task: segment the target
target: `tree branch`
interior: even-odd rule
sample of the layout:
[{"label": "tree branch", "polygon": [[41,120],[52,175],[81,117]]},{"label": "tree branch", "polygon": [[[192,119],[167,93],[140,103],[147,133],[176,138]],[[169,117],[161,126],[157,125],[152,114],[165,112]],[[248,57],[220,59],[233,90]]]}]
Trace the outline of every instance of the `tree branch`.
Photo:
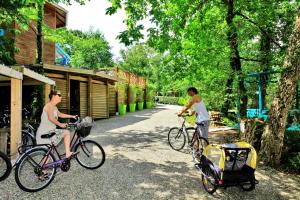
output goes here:
[{"label": "tree branch", "polygon": [[247,16],[239,12],[236,12],[235,14],[241,17],[257,27],[261,32],[270,38],[273,43],[281,49],[283,48],[278,42],[274,40],[272,36],[265,30],[261,27],[255,22]]}]

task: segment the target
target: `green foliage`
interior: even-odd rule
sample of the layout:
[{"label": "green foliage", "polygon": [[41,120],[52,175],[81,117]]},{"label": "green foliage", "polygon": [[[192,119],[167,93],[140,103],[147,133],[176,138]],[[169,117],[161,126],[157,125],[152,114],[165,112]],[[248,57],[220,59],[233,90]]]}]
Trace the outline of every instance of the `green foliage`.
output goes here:
[{"label": "green foliage", "polygon": [[122,82],[118,82],[117,86],[118,94],[118,104],[127,104],[126,100],[127,98],[127,91],[128,87],[127,83]]},{"label": "green foliage", "polygon": [[162,96],[158,96],[159,100],[159,103],[165,104],[178,105],[179,98],[177,97]]},{"label": "green foliage", "polygon": [[146,94],[146,101],[149,102],[153,102],[154,95],[155,95],[154,91],[148,88],[147,87]]},{"label": "green foliage", "polygon": [[188,104],[190,102],[191,98],[188,96],[184,96],[186,97],[179,97],[178,101],[178,105],[184,106]]},{"label": "green foliage", "polygon": [[289,169],[298,173],[300,172],[300,152],[296,152],[294,153],[290,153],[292,154],[288,155],[288,161],[286,167]]},{"label": "green foliage", "polygon": [[137,87],[134,85],[129,85],[128,90],[128,100],[130,104],[132,103],[136,103],[137,95]]},{"label": "green foliage", "polygon": [[236,124],[236,122],[226,117],[222,117],[221,122],[227,125],[228,126],[232,126]]},{"label": "green foliage", "polygon": [[71,58],[70,65],[73,67],[78,68],[95,69],[107,67],[113,67],[114,64],[112,58],[112,53],[110,52],[110,48],[109,44],[105,39],[103,35],[100,31],[93,31],[92,29],[86,32],[84,32],[77,30],[67,30],[64,28],[55,30],[45,27],[46,33],[46,38],[57,43],[62,44],[63,49],[69,54]]},{"label": "green foliage", "polygon": [[300,171],[300,142],[299,144],[300,138],[300,132],[298,131],[285,131],[284,146],[283,150],[284,149],[282,158],[283,166],[289,170],[299,173]]},{"label": "green foliage", "polygon": [[137,86],[136,91],[136,98],[137,102],[144,102],[144,93],[142,88]]},{"label": "green foliage", "polygon": [[[240,93],[236,77],[244,77],[247,73],[265,70],[277,70],[282,64],[288,44],[288,39],[292,29],[296,12],[300,1],[264,1],[260,0],[246,1],[234,1],[234,15],[233,24],[237,30],[238,48],[241,59],[242,71],[238,73],[230,68],[230,62],[231,54],[228,39],[228,32],[229,28],[226,22],[227,6],[226,1],[201,1],[141,0],[137,2],[133,0],[127,1],[111,1],[111,7],[107,9],[107,14],[113,15],[118,9],[125,8],[127,16],[124,22],[128,28],[118,36],[122,43],[133,45],[143,37],[142,32],[144,28],[141,24],[142,20],[149,19],[155,25],[147,28],[147,44],[160,52],[159,67],[155,68],[148,67],[151,81],[156,90],[164,95],[170,91],[185,96],[186,88],[194,86],[200,91],[200,95],[204,100],[209,110],[215,110],[219,111],[227,98],[230,102],[230,109],[236,107]],[[138,45],[129,48],[128,53],[123,58],[125,64],[128,60],[131,65],[123,65],[130,71],[141,71],[145,75],[144,66],[149,66],[149,57],[145,47]],[[255,105],[256,92],[258,88],[253,84],[247,84],[247,94],[250,99],[250,104]],[[269,102],[275,87],[269,87],[267,93]],[[235,83],[226,87],[227,79],[233,78]],[[232,90],[226,94],[226,89]]]}]

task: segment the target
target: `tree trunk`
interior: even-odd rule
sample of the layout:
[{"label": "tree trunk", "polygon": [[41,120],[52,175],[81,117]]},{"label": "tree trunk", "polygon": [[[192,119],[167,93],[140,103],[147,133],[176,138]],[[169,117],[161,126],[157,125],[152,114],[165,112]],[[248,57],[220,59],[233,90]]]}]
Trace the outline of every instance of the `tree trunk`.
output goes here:
[{"label": "tree trunk", "polygon": [[292,105],[297,83],[300,77],[300,8],[299,6],[294,30],[290,38],[290,43],[286,57],[284,62],[283,71],[281,75],[280,79],[277,85],[277,89],[274,98],[272,102],[266,129],[262,136],[261,155],[266,164],[273,166],[278,165],[280,162],[286,126],[286,122],[289,109]]},{"label": "tree trunk", "polygon": [[242,72],[240,56],[238,49],[238,34],[237,29],[233,21],[234,17],[235,17],[234,8],[234,0],[226,0],[222,2],[226,3],[228,10],[226,20],[228,27],[228,31],[227,36],[229,43],[231,51],[230,60],[230,64],[233,71],[236,72],[238,79],[238,85],[240,97],[239,96],[240,106],[239,111],[242,118],[247,116],[247,98],[246,89],[244,85],[244,80]]},{"label": "tree trunk", "polygon": [[[271,50],[272,32],[269,27],[269,29],[267,31],[269,34],[262,33],[261,38],[260,51],[261,69],[265,72],[270,70],[271,58]],[[267,84],[267,79],[269,79],[269,75],[265,75],[267,76],[264,76],[264,80],[260,80],[262,81],[262,91],[264,95],[263,94],[262,103],[264,109],[266,106],[265,96],[268,94],[266,94]]]},{"label": "tree trunk", "polygon": [[222,110],[221,110],[225,117],[228,117],[228,111],[230,107],[230,104],[232,100],[231,96],[233,89],[232,90],[233,84],[232,86],[233,82],[233,78],[231,77],[230,76],[227,80],[225,93],[225,97],[226,99],[222,107]]},{"label": "tree trunk", "polygon": [[38,3],[37,8],[38,6],[38,11],[37,28],[37,56],[36,63],[38,64],[42,64],[43,62],[43,42],[42,27],[44,19],[44,3]]}]

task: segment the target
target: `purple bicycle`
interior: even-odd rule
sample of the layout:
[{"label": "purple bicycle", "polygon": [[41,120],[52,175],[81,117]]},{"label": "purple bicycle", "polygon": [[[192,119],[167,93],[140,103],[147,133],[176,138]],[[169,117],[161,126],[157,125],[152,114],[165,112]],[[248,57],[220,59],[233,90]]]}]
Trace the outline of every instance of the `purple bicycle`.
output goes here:
[{"label": "purple bicycle", "polygon": [[[72,158],[76,158],[77,162],[82,166],[88,169],[96,169],[102,166],[105,161],[105,153],[101,145],[94,141],[85,139],[90,133],[93,124],[91,118],[87,117],[80,122],[80,118],[74,123],[68,123],[68,127],[75,127],[75,132],[71,141],[71,150],[78,153],[70,158],[65,158],[65,155],[60,155],[55,144],[39,145],[25,152],[17,161],[15,171],[15,179],[18,186],[23,190],[27,192],[37,192],[47,187],[54,179],[57,169],[60,168],[62,172],[67,172],[70,168]],[[52,132],[41,136],[45,138],[52,138],[57,133]]]}]

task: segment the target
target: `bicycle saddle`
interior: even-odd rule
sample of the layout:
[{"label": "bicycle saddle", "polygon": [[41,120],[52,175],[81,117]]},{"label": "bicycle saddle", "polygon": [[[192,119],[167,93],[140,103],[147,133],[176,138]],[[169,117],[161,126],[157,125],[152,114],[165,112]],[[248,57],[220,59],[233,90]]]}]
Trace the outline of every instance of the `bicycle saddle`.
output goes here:
[{"label": "bicycle saddle", "polygon": [[56,133],[54,132],[50,132],[52,133],[49,133],[41,135],[41,138],[46,139],[53,137]]}]

